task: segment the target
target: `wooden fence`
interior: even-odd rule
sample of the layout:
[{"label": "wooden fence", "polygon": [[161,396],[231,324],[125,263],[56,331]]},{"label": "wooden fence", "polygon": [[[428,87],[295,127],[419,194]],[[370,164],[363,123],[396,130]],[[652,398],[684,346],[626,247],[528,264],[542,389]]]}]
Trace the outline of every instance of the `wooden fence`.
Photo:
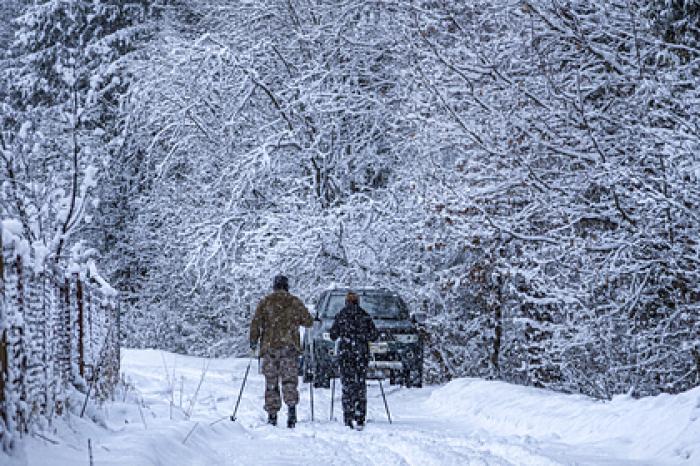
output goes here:
[{"label": "wooden fence", "polygon": [[52,267],[39,268],[25,264],[25,260],[13,250],[2,246],[2,234],[0,234],[0,340],[0,442],[3,449],[11,448],[15,438],[29,433],[33,426],[48,423],[65,412],[69,391],[78,390],[93,399],[105,399],[112,395],[119,378],[119,314],[114,293],[101,287],[87,276],[87,270],[76,269],[68,271]]}]

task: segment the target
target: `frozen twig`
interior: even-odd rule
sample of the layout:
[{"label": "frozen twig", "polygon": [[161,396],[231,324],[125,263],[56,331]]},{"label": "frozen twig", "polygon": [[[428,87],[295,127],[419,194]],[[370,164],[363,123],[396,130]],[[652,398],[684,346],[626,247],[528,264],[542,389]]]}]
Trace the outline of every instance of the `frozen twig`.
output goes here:
[{"label": "frozen twig", "polygon": [[35,432],[33,435],[46,441],[54,445],[59,445],[60,443],[59,441],[49,438],[38,432]]},{"label": "frozen twig", "polygon": [[208,364],[204,363],[199,382],[192,398],[190,401],[190,405],[186,414],[187,418],[189,419],[196,404],[198,396],[200,390],[208,370]]},{"label": "frozen twig", "polygon": [[184,438],[182,443],[185,444],[196,428],[199,424],[197,421],[188,433],[186,437]]},{"label": "frozen twig", "polygon": [[88,438],[88,446],[89,464],[90,466],[94,466],[93,452],[92,447],[92,443],[90,438]]},{"label": "frozen twig", "polygon": [[147,426],[144,414],[143,413],[140,401],[137,401],[137,405],[139,410],[140,416],[143,423],[145,429],[147,429]]}]

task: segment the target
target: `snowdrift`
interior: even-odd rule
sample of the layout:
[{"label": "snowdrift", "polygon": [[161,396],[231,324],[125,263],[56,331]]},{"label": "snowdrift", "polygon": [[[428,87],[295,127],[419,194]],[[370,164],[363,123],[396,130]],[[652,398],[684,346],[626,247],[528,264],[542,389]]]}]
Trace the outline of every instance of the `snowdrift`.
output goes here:
[{"label": "snowdrift", "polygon": [[573,445],[589,445],[616,452],[615,456],[661,463],[700,464],[700,387],[677,395],[666,394],[639,399],[621,395],[608,402],[577,395],[568,395],[498,382],[467,378],[456,380],[434,391],[425,403],[427,409],[492,433],[502,435],[530,436],[539,439],[548,439]]}]

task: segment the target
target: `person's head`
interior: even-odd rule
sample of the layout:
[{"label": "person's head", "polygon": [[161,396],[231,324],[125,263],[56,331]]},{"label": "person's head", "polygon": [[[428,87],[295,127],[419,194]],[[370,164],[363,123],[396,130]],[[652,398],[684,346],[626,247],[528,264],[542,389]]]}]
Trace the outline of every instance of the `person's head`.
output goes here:
[{"label": "person's head", "polygon": [[282,290],[284,291],[288,291],[289,289],[288,279],[286,276],[282,275],[278,275],[274,277],[273,282],[273,290],[278,291]]},{"label": "person's head", "polygon": [[359,303],[359,296],[355,293],[351,291],[350,291],[346,294],[345,301],[347,305],[358,305]]}]

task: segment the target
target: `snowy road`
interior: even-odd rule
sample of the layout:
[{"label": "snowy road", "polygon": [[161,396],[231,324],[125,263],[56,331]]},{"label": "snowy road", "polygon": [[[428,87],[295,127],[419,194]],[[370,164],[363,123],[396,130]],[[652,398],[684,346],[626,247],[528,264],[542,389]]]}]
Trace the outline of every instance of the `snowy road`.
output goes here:
[{"label": "snowy road", "polygon": [[[699,464],[693,440],[700,432],[700,390],[673,397],[603,403],[584,398],[474,379],[461,379],[445,386],[414,389],[386,387],[394,424],[388,423],[377,382],[371,382],[368,392],[368,426],[362,433],[343,427],[339,399],[335,405],[336,421],[330,421],[330,390],[315,389],[315,422],[310,422],[309,385],[302,385],[297,429],[267,426],[262,408],[263,380],[254,363],[235,424],[227,419],[233,408],[247,361],[242,359],[206,360],[153,351],[126,351],[122,365],[125,376],[136,388],[106,408],[93,410],[94,417],[103,418],[105,429],[75,418],[46,437],[59,445],[33,438],[28,444],[24,462],[31,464],[75,464],[87,459],[86,438],[91,438],[95,465],[332,465],[577,465]],[[286,415],[283,407],[279,424],[285,425]],[[201,387],[197,390],[205,366],[206,370]],[[638,429],[645,424],[649,430]]]}]

